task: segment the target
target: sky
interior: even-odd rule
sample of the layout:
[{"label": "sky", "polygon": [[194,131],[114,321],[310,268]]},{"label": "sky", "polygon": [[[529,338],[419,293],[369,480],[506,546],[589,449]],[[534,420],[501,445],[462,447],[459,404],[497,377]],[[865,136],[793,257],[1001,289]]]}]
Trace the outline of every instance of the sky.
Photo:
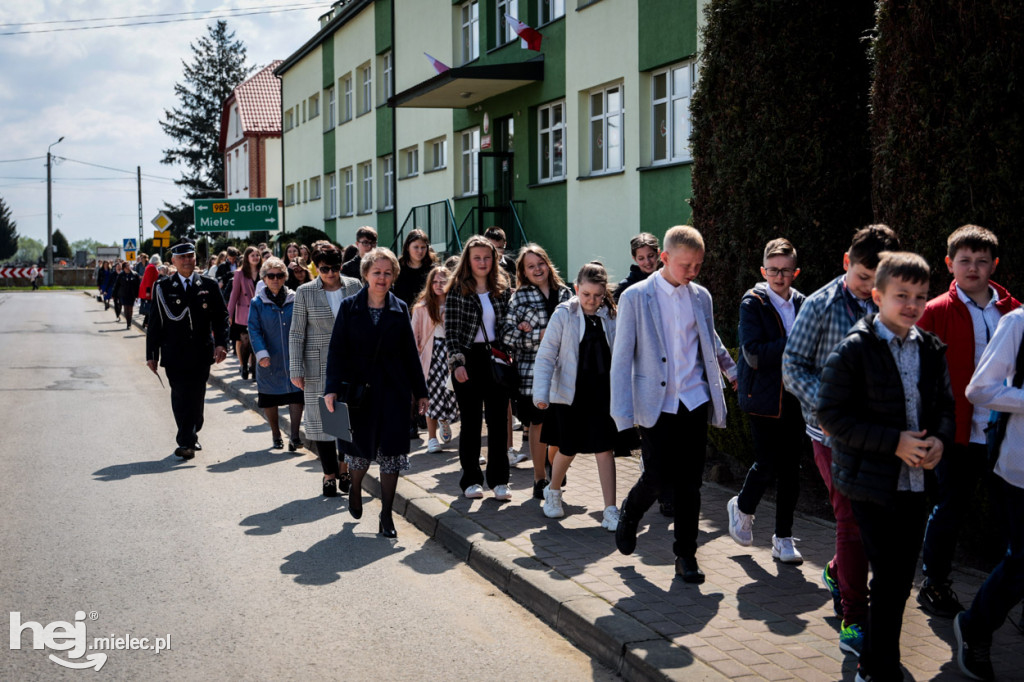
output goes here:
[{"label": "sky", "polygon": [[[29,1],[1,0],[0,5],[0,34],[36,30],[34,34],[0,35],[0,195],[12,211],[19,235],[47,242],[46,148],[63,136],[65,140],[53,146],[52,187],[53,230],[60,229],[70,242],[87,239],[120,244],[123,238],[138,237],[138,196],[135,169],[141,165],[143,238],[153,236],[150,222],[166,202],[174,204],[184,197],[172,180],[182,177],[180,167],[160,163],[164,150],[177,144],[159,126],[164,110],[178,106],[174,84],[183,81],[183,64],[193,60],[190,44],[203,36],[220,15],[299,7],[308,9],[227,17],[228,26],[246,46],[249,65],[262,66],[292,54],[319,30],[318,17],[330,8],[329,0],[318,4],[294,0],[289,6],[278,0],[139,0],[123,1],[105,0]],[[155,24],[54,32],[40,32],[59,28],[189,19],[202,19]],[[178,16],[141,16],[173,13]],[[80,162],[110,167],[100,169]]]}]

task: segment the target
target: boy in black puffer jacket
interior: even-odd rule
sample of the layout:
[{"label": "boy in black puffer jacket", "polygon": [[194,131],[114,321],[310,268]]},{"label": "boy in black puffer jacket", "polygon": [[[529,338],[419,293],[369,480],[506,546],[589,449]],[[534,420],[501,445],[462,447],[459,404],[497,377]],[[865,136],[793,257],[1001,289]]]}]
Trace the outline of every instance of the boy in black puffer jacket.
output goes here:
[{"label": "boy in black puffer jacket", "polygon": [[944,346],[935,335],[914,327],[924,311],[928,293],[929,267],[917,254],[889,252],[880,259],[872,296],[880,312],[861,319],[828,357],[822,376],[816,407],[821,427],[830,437],[833,450],[832,477],[835,487],[850,499],[872,572],[868,621],[856,679],[880,681],[901,680],[899,642],[903,615],[921,548],[927,512],[923,471],[933,469],[955,436],[955,411]]}]

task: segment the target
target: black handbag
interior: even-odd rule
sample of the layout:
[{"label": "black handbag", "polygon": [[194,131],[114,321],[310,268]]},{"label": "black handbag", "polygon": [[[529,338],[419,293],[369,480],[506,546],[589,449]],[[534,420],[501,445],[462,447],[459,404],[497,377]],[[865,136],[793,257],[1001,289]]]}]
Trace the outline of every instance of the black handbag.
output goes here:
[{"label": "black handbag", "polygon": [[490,366],[492,378],[495,384],[514,395],[518,391],[520,384],[520,378],[513,357],[509,354],[495,347],[489,339],[481,316],[480,328],[486,341],[490,347]]},{"label": "black handbag", "polygon": [[[987,465],[989,470],[993,469],[999,457],[1001,445],[1005,437],[1010,413],[991,411],[988,424],[985,429],[987,453]],[[1014,376],[1012,382],[1013,387],[1020,388],[1024,385],[1024,373],[1020,370],[1024,362],[1024,341],[1019,346],[1015,362]]]}]

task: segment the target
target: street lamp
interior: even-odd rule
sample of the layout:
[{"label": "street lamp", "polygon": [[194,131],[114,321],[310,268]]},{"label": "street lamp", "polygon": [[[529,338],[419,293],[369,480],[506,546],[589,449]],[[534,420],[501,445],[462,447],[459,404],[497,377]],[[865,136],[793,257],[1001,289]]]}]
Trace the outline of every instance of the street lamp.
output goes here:
[{"label": "street lamp", "polygon": [[65,136],[61,136],[57,141],[49,145],[47,151],[47,230],[48,236],[47,240],[46,259],[47,275],[46,280],[48,286],[53,286],[53,253],[52,230],[52,210],[51,155],[50,149],[63,140]]}]

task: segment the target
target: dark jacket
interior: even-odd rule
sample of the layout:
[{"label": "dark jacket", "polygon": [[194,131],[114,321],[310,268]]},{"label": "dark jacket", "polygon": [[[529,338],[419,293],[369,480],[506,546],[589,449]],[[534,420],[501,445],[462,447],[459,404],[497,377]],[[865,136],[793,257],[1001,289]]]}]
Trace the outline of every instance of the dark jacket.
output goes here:
[{"label": "dark jacket", "polygon": [[[904,391],[896,362],[886,344],[878,335],[873,326],[876,314],[861,318],[829,356],[823,371],[817,401],[817,412],[821,426],[830,435],[832,451],[832,481],[836,488],[850,499],[887,505],[895,494],[902,461],[895,454],[901,432],[907,429]],[[945,356],[946,346],[931,332],[923,332],[919,349],[920,369],[918,386],[921,402],[920,429],[941,440],[947,452],[955,436],[955,408]]]},{"label": "dark jacket", "polygon": [[390,291],[380,321],[374,326],[368,308],[368,289],[364,286],[358,293],[342,301],[334,326],[328,352],[324,392],[342,396],[342,383],[369,384],[369,404],[353,416],[353,454],[373,460],[378,452],[384,456],[407,454],[409,450],[410,397],[426,398],[427,390],[407,306]]},{"label": "dark jacket", "polygon": [[408,306],[411,310],[420,294],[424,289],[428,275],[433,266],[425,259],[419,268],[414,268],[403,265],[398,276],[393,285],[393,293]]},{"label": "dark jacket", "polygon": [[146,360],[158,360],[161,366],[183,369],[212,365],[215,346],[228,347],[228,319],[226,307],[216,282],[211,278],[202,276],[197,269],[192,276],[192,282],[187,293],[183,289],[178,276],[161,278],[153,287],[154,300],[147,330]]},{"label": "dark jacket", "polygon": [[[765,282],[760,282],[744,294],[740,304],[738,337],[740,348],[738,360],[738,399],[740,408],[749,414],[777,418],[781,416],[783,398],[782,359],[786,344],[787,336],[781,317],[769,298],[769,285]],[[806,296],[792,289],[792,301],[797,314]]]},{"label": "dark jacket", "polygon": [[[480,327],[483,312],[479,299],[475,293],[465,296],[459,283],[455,283],[446,297],[444,322],[445,332],[445,342],[449,368],[452,373],[459,367],[465,366],[467,354],[474,341],[477,331]],[[501,295],[489,294],[489,299],[495,314],[495,336],[487,335],[493,346],[505,351],[510,350],[503,344],[501,330],[508,311],[512,294],[512,289],[505,289]]]},{"label": "dark jacket", "polygon": [[141,279],[138,274],[131,270],[127,272],[123,271],[117,275],[113,289],[112,296],[116,299],[127,305],[133,304],[138,294]]},{"label": "dark jacket", "polygon": [[617,304],[623,292],[631,286],[645,280],[650,274],[645,272],[635,263],[630,266],[630,271],[626,278],[621,280],[613,293],[613,298]]},{"label": "dark jacket", "polygon": [[347,261],[342,265],[341,274],[354,279],[362,281],[361,268],[361,256],[357,256]]}]

